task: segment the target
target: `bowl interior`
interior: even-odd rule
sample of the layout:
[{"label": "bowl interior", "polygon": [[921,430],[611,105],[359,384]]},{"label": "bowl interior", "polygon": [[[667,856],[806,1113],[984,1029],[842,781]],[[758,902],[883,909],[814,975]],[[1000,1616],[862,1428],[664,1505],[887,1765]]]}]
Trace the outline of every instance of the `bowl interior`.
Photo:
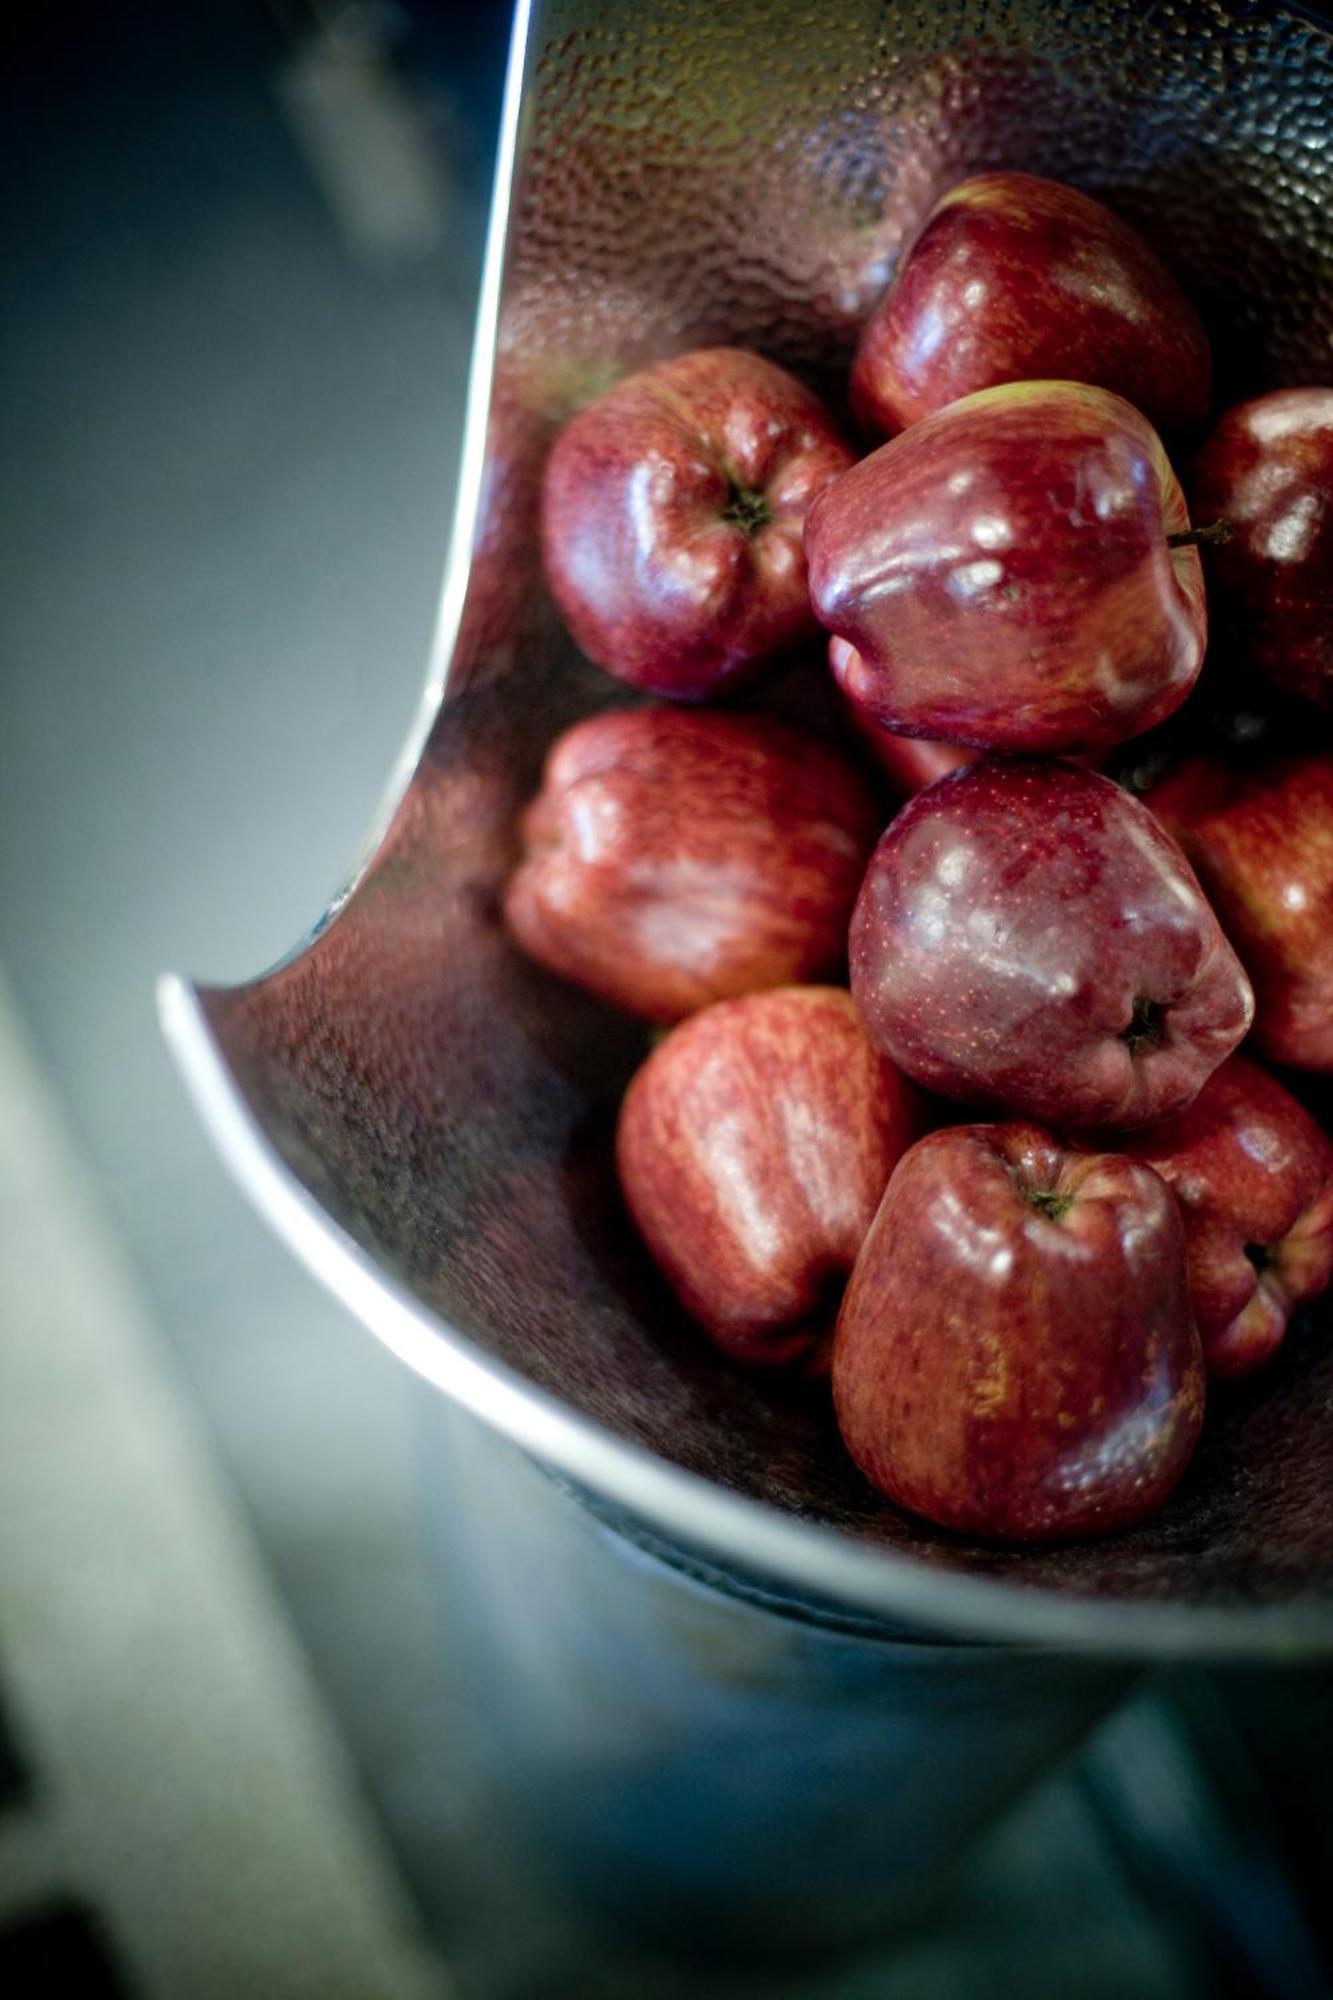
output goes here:
[{"label": "bowl interior", "polygon": [[[755,1],[656,0],[628,7],[550,5],[532,28],[476,534],[445,700],[421,765],[374,860],[337,916],[290,962],[249,986],[202,995],[209,1026],[234,1080],[276,1152],[338,1223],[433,1316],[617,1438],[786,1513],[938,1567],[1095,1596],[1232,1607],[1333,1601],[1333,1345],[1308,1323],[1258,1381],[1214,1394],[1207,1440],[1174,1502],[1150,1526],[1103,1543],[1036,1552],[999,1551],[930,1532],[874,1495],[839,1450],[824,1395],[806,1386],[745,1374],[718,1357],[674,1308],[627,1227],[610,1168],[610,1140],[619,1093],[645,1047],[644,1030],[525,963],[502,933],[498,896],[514,857],[514,818],[558,729],[624,695],[576,655],[547,602],[535,549],[535,496],[545,446],[567,412],[629,367],[704,342],[751,344],[839,398],[856,328],[932,197],[964,172],[1001,165],[1053,174],[1103,196],[1151,237],[1196,299],[1216,340],[1220,395],[1333,375],[1333,40],[1313,18],[1253,6],[1081,4],[789,7]],[[817,717],[823,692],[816,662],[797,660],[760,701]]]}]

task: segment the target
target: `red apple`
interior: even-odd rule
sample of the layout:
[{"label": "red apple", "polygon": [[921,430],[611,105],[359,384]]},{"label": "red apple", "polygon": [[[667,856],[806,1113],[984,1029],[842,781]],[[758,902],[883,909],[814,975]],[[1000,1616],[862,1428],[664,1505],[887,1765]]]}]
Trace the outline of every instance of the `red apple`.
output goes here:
[{"label": "red apple", "polygon": [[1149,1518],[1168,1498],[1194,1450],[1204,1412],[1204,1368],[1189,1301],[1180,1213],[1165,1183],[1150,1169],[1124,1157],[1073,1152],[1035,1125],[950,1127],[918,1141],[897,1166],[848,1283],[835,1335],[832,1367],[835,1408],[843,1440],[863,1473],[896,1503],[945,1527],[1004,1540],[1046,1541],[1115,1531]]},{"label": "red apple", "polygon": [[1253,1010],[1249,984],[1183,854],[1143,805],[1107,778],[1070,763],[988,760],[948,777],[908,802],[883,835],[867,870],[849,935],[852,989],[871,1037],[910,1077],[944,1095],[1074,1128],[1129,1127],[1153,1122],[1183,1108],[1247,1031]]},{"label": "red apple", "polygon": [[1139,412],[1106,391],[1069,383],[1029,381],[969,396],[883,446],[826,489],[811,509],[806,532],[811,594],[818,618],[861,656],[853,696],[874,720],[901,733],[1004,750],[1048,753],[1104,749],[1159,722],[1180,705],[1198,677],[1207,628],[1199,552],[1167,539],[1189,530],[1184,500],[1160,441]]},{"label": "red apple", "polygon": [[1282,1342],[1292,1307],[1322,1292],[1333,1277],[1333,1146],[1301,1105],[1278,1081],[1239,1056],[1229,1059],[1206,1082],[1192,1105],[1169,1121],[1126,1138],[1125,1150],[1154,1168],[1175,1191],[1184,1219],[1190,1292],[1210,1374],[1220,1377],[1240,1377],[1265,1361]]},{"label": "red apple", "polygon": [[812,498],[853,459],[821,402],[786,372],[752,353],[721,347],[680,356],[620,382],[577,414],[558,437],[547,462],[542,499],[542,543],[549,585],[575,641],[589,657],[617,678],[660,695],[697,701],[722,694],[751,678],[769,657],[810,636],[815,628],[808,599],[801,533]]},{"label": "red apple", "polygon": [[1149,805],[1184,845],[1255,987],[1255,1045],[1276,1063],[1333,1073],[1333,752],[1280,759],[1244,774],[1231,773],[1210,758],[1192,758],[1148,793]]},{"label": "red apple", "polygon": [[767,717],[644,708],[596,715],[562,734],[548,757],[542,789],[522,820],[523,858],[508,887],[504,911],[519,945],[548,969],[645,1018],[669,1022],[721,998],[837,972],[844,962],[847,922],[882,815],[866,781],[850,759],[796,730]]},{"label": "red apple", "polygon": [[1317,703],[1333,706],[1333,387],[1279,390],[1231,409],[1219,420],[1196,462],[1191,488],[1195,519],[1228,521],[1232,537],[1211,553],[1208,568],[1209,597],[1223,616],[1219,632],[1241,664],[1253,664],[1278,684]]},{"label": "red apple", "polygon": [[852,397],[858,417],[869,429],[895,434],[973,391],[1022,380],[1061,379],[1097,385],[1125,397],[1162,430],[1191,429],[1208,415],[1212,365],[1207,336],[1189,300],[1138,233],[1092,198],[1062,184],[1021,173],[997,172],[962,181],[937,202],[891,287],[864,329],[853,368]]},{"label": "red apple", "polygon": [[710,1006],[672,1031],[639,1069],[624,1099],[618,1130],[617,1161],[625,1199],[647,1245],[683,1303],[721,1348],[743,1361],[777,1363],[817,1354],[832,1330],[837,1300],[897,1159],[920,1126],[915,1094],[866,1037],[849,994],[839,988],[786,987]]}]

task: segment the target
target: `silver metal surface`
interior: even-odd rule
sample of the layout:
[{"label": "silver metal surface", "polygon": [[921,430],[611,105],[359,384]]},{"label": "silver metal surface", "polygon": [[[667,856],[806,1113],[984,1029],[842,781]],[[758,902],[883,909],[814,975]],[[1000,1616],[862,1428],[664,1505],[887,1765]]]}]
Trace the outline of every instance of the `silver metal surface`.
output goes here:
[{"label": "silver metal surface", "polygon": [[454,541],[422,715],[352,885],[312,936],[262,980],[224,992],[163,981],[162,1021],[203,1115],[240,1182],[300,1257],[416,1372],[527,1449],[661,1533],[724,1566],[900,1626],[1141,1656],[1173,1652],[1275,1658],[1329,1650],[1333,1637],[1333,1350],[1310,1328],[1256,1385],[1220,1400],[1198,1467],[1157,1524],[1092,1548],[1022,1553],[987,1550],[912,1525],[854,1479],[816,1396],[748,1379],[716,1359],[662,1299],[617,1209],[605,1142],[619,1087],[643,1048],[640,1031],[517,961],[496,921],[496,892],[512,859],[512,821],[549,739],[570,719],[619,695],[574,654],[547,604],[535,555],[535,487],[545,443],[568,410],[629,365],[709,339],[754,344],[835,392],[859,318],[936,189],[973,167],[1004,164],[1055,173],[1106,195],[1151,235],[1195,294],[1218,343],[1221,389],[1328,374],[1333,353],[1333,203],[1329,202],[1333,43],[1319,24],[1282,8],[1106,5],[789,8],[660,0],[625,10],[554,4],[518,20],[508,82]]},{"label": "silver metal surface", "polygon": [[602,1928],[668,1953],[789,1960],[887,1937],[920,1911],[920,1896],[988,1824],[1124,1696],[1133,1671],[1057,1649],[911,1642],[852,1618],[837,1625],[797,1614],[780,1600],[718,1588],[710,1575],[622,1532],[506,1440],[438,1397],[427,1415],[426,1481],[442,1552],[446,1643],[466,1654],[496,1802],[559,1888]]}]

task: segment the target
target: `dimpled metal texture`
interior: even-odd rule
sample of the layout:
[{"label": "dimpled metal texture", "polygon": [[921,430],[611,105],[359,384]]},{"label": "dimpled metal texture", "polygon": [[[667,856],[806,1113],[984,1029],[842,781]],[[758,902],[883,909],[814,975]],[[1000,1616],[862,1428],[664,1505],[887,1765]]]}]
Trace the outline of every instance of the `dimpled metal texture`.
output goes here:
[{"label": "dimpled metal texture", "polygon": [[626,369],[706,341],[752,345],[839,399],[857,326],[933,197],[965,172],[1011,166],[1067,179],[1106,199],[1147,233],[1199,304],[1217,345],[1222,402],[1236,392],[1333,376],[1333,41],[1315,18],[1251,4],[1036,3],[771,6],[753,0],[639,0],[625,6],[553,4],[539,14],[530,42],[479,519],[445,701],[422,762],[373,861],[344,905],[294,959],[249,987],[203,994],[205,1014],[228,1068],[274,1149],[336,1221],[456,1335],[622,1438],[773,1508],[934,1565],[1069,1593],[1223,1607],[1333,1604],[1333,1345],[1308,1323],[1261,1377],[1214,1395],[1207,1438],[1183,1486],[1156,1522],[1098,1544],[1025,1552],[974,1545],[913,1523],[864,1485],[839,1447],[823,1391],[728,1365],[677,1312],[628,1227],[614,1183],[610,1143],[620,1092],[646,1046],[644,1030],[523,962],[501,931],[499,893],[515,856],[514,821],[560,728],[627,695],[577,657],[547,602],[536,555],[535,500],[544,447],[563,417]]}]

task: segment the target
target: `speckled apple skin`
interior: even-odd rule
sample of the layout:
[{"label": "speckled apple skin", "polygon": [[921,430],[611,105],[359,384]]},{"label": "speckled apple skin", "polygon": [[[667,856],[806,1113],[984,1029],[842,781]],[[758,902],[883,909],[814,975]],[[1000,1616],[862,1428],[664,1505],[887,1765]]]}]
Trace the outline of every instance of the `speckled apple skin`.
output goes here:
[{"label": "speckled apple skin", "polygon": [[842,971],[849,917],[883,812],[854,761],[805,733],[766,717],[643,707],[594,716],[562,734],[548,756],[542,788],[521,821],[522,859],[508,886],[504,908],[510,932],[524,950],[550,970],[645,1018],[668,1023],[716,1000],[791,982],[818,979]]},{"label": "speckled apple skin", "polygon": [[853,646],[835,635],[829,638],[827,655],[830,671],[841,696],[847,719],[862,744],[899,794],[906,796],[921,790],[949,772],[976,761],[984,753],[977,748],[899,734],[877,723],[857,701],[853,691],[860,675],[860,662]]},{"label": "speckled apple skin", "polygon": [[[952,1127],[919,1140],[897,1166],[848,1284],[835,1335],[832,1369],[835,1410],[844,1441],[863,1474],[898,1504],[947,1528],[1009,1541],[1050,1541],[1109,1533],[1147,1519],[1161,1507],[1184,1472],[1205,1414],[1205,1371],[1187,1290],[1182,1222],[1172,1193],[1151,1169],[1120,1156],[1077,1154],[1036,1126],[1006,1125]],[[1069,1199],[1059,1220],[1029,1203],[1025,1190]]]},{"label": "speckled apple skin", "polygon": [[1222,1379],[1245,1375],[1271,1357],[1283,1341],[1292,1309],[1322,1292],[1333,1277],[1333,1145],[1306,1111],[1279,1082],[1253,1063],[1236,1055],[1209,1077],[1191,1107],[1173,1119],[1124,1139],[1125,1150],[1154,1168],[1171,1186],[1181,1207],[1185,1228],[1190,1290],[1209,1373]]},{"label": "speckled apple skin", "polygon": [[851,1268],[895,1163],[924,1122],[917,1094],[869,1041],[846,990],[808,986],[787,988],[712,1005],[672,1031],[637,1072],[624,1099],[618,1127],[617,1164],[626,1202],[655,1259],[689,1312],[721,1348],[743,1361],[775,1364],[826,1353],[842,1282]]},{"label": "speckled apple skin", "polygon": [[1195,428],[1207,418],[1211,389],[1211,356],[1206,333],[1190,301],[1140,235],[1096,200],[1068,186],[1026,174],[1000,171],[957,184],[934,207],[894,283],[864,328],[853,368],[851,397],[859,420],[870,430],[893,435],[971,392],[1008,382],[1054,377],[1093,384],[1115,392],[1137,406],[1157,428],[1170,432]]},{"label": "speckled apple skin", "polygon": [[1333,752],[1280,759],[1240,776],[1203,757],[1189,760],[1149,794],[1149,803],[1184,846],[1253,982],[1256,1004],[1254,1039],[1258,1051],[1277,1063],[1327,1073],[1333,1072]]},{"label": "speckled apple skin", "polygon": [[[909,801],[883,835],[868,867],[849,933],[852,990],[872,1038],[913,1079],[944,1095],[1067,1128],[1143,1126],[1184,1108],[1214,1068],[1238,1045],[1253,1018],[1251,988],[1184,855],[1141,803],[1103,776],[1067,762],[991,759],[951,775]],[[1132,1048],[1126,1038],[1138,999],[1160,1010],[1160,1039]]]},{"label": "speckled apple skin", "polygon": [[1291,692],[1326,707],[1333,707],[1333,387],[1280,389],[1231,409],[1219,420],[1196,461],[1190,486],[1193,515],[1199,521],[1228,520],[1232,538],[1209,553],[1208,576],[1210,599],[1222,616],[1220,631],[1229,656],[1243,667],[1252,667]]},{"label": "speckled apple skin", "polygon": [[1167,536],[1189,527],[1184,498],[1159,438],[1138,412],[1105,391],[1065,382],[1030,382],[989,390],[963,400],[881,447],[826,490],[812,507],[805,535],[812,600],[821,623],[856,649],[842,679],[846,692],[877,721],[899,732],[1011,752],[1055,753],[1103,750],[1158,723],[1181,704],[1198,678],[1206,637],[1204,586],[1197,549],[1168,547]]},{"label": "speckled apple skin", "polygon": [[[542,544],[548,584],[576,642],[589,658],[622,681],[661,696],[697,701],[727,693],[753,678],[766,662],[814,633],[802,541],[805,518],[813,498],[854,460],[821,401],[782,369],[750,352],[720,347],[683,355],[622,381],[575,415],[557,439],[546,465],[542,498]],[[726,515],[736,487],[761,498],[766,519],[751,528]]]},{"label": "speckled apple skin", "polygon": [[[861,673],[859,656],[847,642],[833,635],[828,642],[827,656],[830,672],[840,695],[844,713],[856,737],[898,794],[905,797],[923,789],[951,772],[978,761],[986,753],[978,747],[904,735],[880,725],[857,702],[853,693]],[[1074,758],[1097,769],[1101,762],[1100,752]]]}]

